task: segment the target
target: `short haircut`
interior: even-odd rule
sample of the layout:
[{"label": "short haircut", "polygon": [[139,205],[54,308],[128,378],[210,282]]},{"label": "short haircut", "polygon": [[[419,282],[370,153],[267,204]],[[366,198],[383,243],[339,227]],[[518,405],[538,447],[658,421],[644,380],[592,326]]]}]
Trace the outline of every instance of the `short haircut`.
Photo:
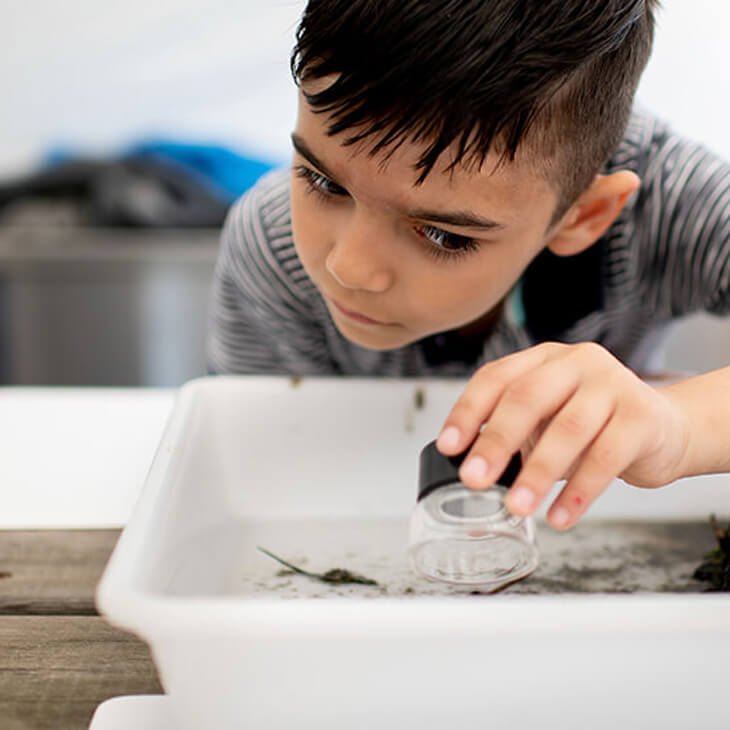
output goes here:
[{"label": "short haircut", "polygon": [[416,168],[418,185],[424,181],[442,152],[453,145],[457,153],[451,165],[482,165],[491,150],[499,153],[501,162],[513,161],[520,145],[556,189],[559,200],[553,219],[557,221],[588,186],[618,146],[628,122],[639,79],[651,53],[657,0],[309,0],[300,22],[291,59],[292,74],[298,84],[335,74],[338,78],[324,90],[304,95],[314,111],[328,115],[328,135],[350,132],[346,145],[372,139],[370,154],[392,151],[406,140],[425,146]]}]

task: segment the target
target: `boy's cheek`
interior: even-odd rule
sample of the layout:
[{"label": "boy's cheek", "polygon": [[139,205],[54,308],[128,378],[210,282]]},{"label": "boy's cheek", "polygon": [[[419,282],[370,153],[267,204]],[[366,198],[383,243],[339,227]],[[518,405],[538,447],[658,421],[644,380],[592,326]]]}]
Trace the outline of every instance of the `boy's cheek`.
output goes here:
[{"label": "boy's cheek", "polygon": [[295,248],[304,268],[310,276],[318,269],[323,267],[327,249],[326,242],[329,238],[327,227],[317,223],[323,217],[313,215],[306,209],[306,205],[298,205],[292,195],[292,234]]}]

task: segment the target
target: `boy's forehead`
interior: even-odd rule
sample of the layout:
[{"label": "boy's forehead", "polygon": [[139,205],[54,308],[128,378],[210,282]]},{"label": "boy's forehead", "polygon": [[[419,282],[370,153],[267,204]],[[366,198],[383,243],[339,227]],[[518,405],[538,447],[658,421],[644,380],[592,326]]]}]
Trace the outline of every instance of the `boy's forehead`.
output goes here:
[{"label": "boy's forehead", "polygon": [[329,120],[327,113],[314,112],[300,91],[299,109],[295,134],[327,169],[321,171],[329,173],[336,183],[383,200],[393,206],[407,209],[414,206],[437,204],[441,207],[461,207],[488,206],[500,214],[505,224],[522,218],[527,210],[539,215],[542,210],[547,223],[557,202],[557,196],[545,177],[535,167],[519,157],[514,162],[503,162],[498,153],[492,153],[478,166],[465,161],[452,165],[456,151],[455,146],[445,150],[423,182],[417,182],[421,172],[417,165],[425,146],[406,138],[399,144],[371,154],[378,137],[369,136],[351,145],[345,143],[347,138],[357,133],[357,128],[334,136],[327,135]]}]

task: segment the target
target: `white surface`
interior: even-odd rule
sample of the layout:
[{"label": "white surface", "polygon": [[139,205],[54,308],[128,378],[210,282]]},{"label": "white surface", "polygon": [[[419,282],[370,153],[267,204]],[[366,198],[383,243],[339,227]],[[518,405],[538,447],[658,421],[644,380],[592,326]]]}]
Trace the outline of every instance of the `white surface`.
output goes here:
[{"label": "white surface", "polygon": [[730,97],[727,93],[730,83],[730,47],[727,42],[727,29],[730,22],[730,5],[722,0],[662,0],[653,54],[640,84],[638,95],[640,101],[671,122],[682,132],[702,141],[722,155],[725,159],[730,160],[730,141],[726,121],[730,111]]},{"label": "white surface", "polygon": [[14,388],[0,388],[0,443],[3,447],[0,462],[0,528],[45,527],[88,527],[119,526],[126,523],[150,465],[174,399],[175,391],[150,389]]},{"label": "white surface", "polygon": [[[730,606],[727,595],[498,596],[470,601],[469,597],[358,598],[282,600],[277,596],[249,599],[230,587],[254,558],[240,553],[241,547],[272,534],[295,537],[302,522],[319,521],[311,545],[347,549],[342,527],[351,519],[378,521],[407,517],[413,504],[418,450],[432,436],[462,385],[459,381],[405,381],[307,378],[296,388],[285,378],[216,378],[192,382],[183,390],[132,518],[122,536],[98,589],[97,604],[108,619],[149,641],[181,730],[257,728],[370,729],[469,727],[484,724],[514,730],[558,728],[600,730],[618,727],[724,728],[726,713],[724,658],[730,649]],[[613,514],[639,519],[673,516],[702,517],[728,503],[728,492],[702,481],[679,487],[645,493],[618,485],[591,512],[593,518]],[[424,387],[426,408],[414,409],[415,388]]]},{"label": "white surface", "polygon": [[[3,49],[3,63],[0,69],[0,92],[5,112],[0,123],[0,173],[23,169],[35,162],[51,143],[65,142],[99,150],[109,149],[145,134],[161,133],[217,140],[281,161],[289,157],[288,134],[294,119],[294,88],[288,71],[288,58],[303,0],[155,0],[111,0],[102,5],[92,0],[73,0],[61,4],[52,0],[37,0],[29,3],[5,2],[0,15],[0,45]],[[730,142],[725,123],[730,111],[730,97],[724,92],[730,80],[730,50],[725,37],[730,19],[730,6],[720,0],[664,0],[660,13],[655,52],[640,88],[639,98],[673,122],[686,133],[705,141],[730,159]]]},{"label": "white surface", "polygon": [[704,313],[697,313],[671,324],[660,359],[661,367],[670,371],[691,374],[698,374],[730,365],[730,320],[726,317],[721,318]]},{"label": "white surface", "polygon": [[88,730],[177,730],[171,716],[169,698],[163,695],[141,695],[120,697],[109,699],[97,707]]}]

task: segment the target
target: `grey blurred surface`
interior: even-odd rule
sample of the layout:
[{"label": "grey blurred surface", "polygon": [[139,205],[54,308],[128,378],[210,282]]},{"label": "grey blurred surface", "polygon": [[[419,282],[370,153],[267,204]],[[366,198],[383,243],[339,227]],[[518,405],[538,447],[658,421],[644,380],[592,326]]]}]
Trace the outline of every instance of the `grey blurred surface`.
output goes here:
[{"label": "grey blurred surface", "polygon": [[55,226],[9,226],[0,228],[0,381],[5,384],[36,385],[110,385],[177,386],[189,379],[205,373],[204,342],[210,284],[218,246],[218,230],[157,230],[107,229]]},{"label": "grey blurred surface", "polygon": [[713,316],[703,313],[696,313],[676,322],[668,331],[664,352],[664,362],[667,369],[691,374],[700,373],[730,365],[730,318]]}]

